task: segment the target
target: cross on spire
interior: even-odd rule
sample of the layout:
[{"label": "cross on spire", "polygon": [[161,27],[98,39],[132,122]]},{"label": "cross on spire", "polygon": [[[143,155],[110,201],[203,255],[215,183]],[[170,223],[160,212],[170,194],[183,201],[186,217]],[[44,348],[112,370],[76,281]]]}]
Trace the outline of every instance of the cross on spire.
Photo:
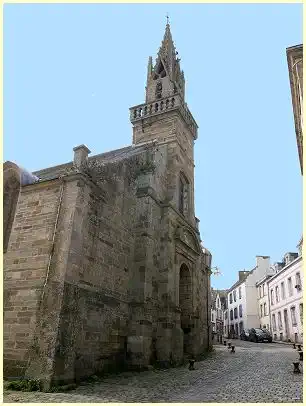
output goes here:
[{"label": "cross on spire", "polygon": [[169,14],[167,13],[166,17],[167,21],[167,25],[169,25]]}]

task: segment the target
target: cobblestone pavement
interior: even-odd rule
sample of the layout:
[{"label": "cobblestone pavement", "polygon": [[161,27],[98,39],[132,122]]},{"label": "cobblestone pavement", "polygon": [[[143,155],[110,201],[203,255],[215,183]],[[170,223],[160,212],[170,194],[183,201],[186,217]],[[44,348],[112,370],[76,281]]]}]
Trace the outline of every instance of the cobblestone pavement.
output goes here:
[{"label": "cobblestone pavement", "polygon": [[105,378],[97,383],[82,385],[72,391],[64,393],[17,392],[9,391],[4,391],[4,402],[46,402],[55,403],[118,402],[236,402],[272,402],[283,403],[302,402],[302,374],[293,374],[293,362],[299,359],[297,351],[290,346],[271,343],[251,343],[238,340],[232,340],[232,344],[236,346],[236,352],[232,353],[224,346],[216,344],[215,350],[209,358],[195,364],[196,369],[190,372],[186,366],[165,370],[153,370],[139,373],[129,372]]}]

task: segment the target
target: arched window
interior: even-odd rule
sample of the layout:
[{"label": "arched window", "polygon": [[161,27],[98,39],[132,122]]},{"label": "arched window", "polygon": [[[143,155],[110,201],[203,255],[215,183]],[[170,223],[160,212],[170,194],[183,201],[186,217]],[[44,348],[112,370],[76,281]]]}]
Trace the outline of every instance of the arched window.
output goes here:
[{"label": "arched window", "polygon": [[17,165],[11,162],[5,162],[3,166],[3,251],[6,252],[7,250],[11,232],[14,220],[16,209],[20,191],[21,179],[21,174],[20,170]]},{"label": "arched window", "polygon": [[162,83],[160,82],[158,82],[156,86],[155,94],[157,99],[161,98],[162,96]]}]

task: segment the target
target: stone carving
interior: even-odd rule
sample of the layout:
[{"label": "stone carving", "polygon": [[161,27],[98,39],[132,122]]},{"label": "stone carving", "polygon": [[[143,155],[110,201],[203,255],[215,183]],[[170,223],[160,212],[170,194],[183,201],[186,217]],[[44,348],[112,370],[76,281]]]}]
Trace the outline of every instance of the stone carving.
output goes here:
[{"label": "stone carving", "polygon": [[180,227],[180,226],[176,229],[175,236],[176,239],[181,241],[182,242],[194,251],[200,254],[200,246],[198,241],[196,237],[191,231],[186,228]]}]

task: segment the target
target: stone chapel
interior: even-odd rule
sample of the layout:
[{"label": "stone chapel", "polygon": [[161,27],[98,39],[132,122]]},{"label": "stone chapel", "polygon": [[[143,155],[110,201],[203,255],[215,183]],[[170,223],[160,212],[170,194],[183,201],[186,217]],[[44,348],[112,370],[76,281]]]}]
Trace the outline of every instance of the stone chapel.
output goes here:
[{"label": "stone chapel", "polygon": [[29,174],[11,162],[4,163],[4,376],[9,379],[13,377],[36,377],[43,381],[46,388],[58,383],[77,382],[90,375],[121,368],[144,369],[151,365],[166,367],[178,365],[187,357],[199,357],[211,347],[210,318],[210,274],[211,254],[202,245],[194,205],[194,148],[198,127],[185,101],[185,80],[167,22],[164,37],[154,65],[149,57],[145,103],[130,108],[130,118],[133,129],[133,140],[131,146],[89,157],[90,151],[85,145],[75,146],[73,161]]}]

